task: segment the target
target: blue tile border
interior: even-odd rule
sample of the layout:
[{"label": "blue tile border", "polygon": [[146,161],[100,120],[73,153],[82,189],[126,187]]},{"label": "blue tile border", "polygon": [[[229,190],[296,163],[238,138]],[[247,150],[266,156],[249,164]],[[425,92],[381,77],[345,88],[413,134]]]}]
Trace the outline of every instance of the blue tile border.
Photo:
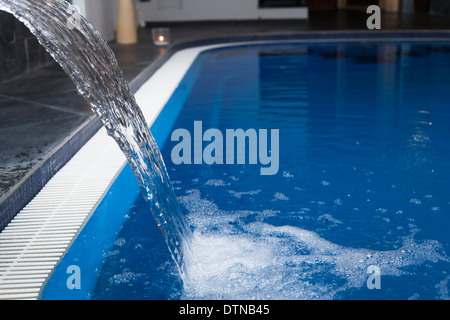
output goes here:
[{"label": "blue tile border", "polygon": [[[134,79],[129,84],[131,91],[136,92],[151,76],[157,70],[176,52],[191,47],[224,43],[241,42],[276,41],[361,41],[366,40],[373,41],[377,40],[384,41],[450,41],[450,30],[400,30],[390,31],[349,30],[341,31],[310,31],[290,33],[258,34],[212,38],[175,43],[170,47],[150,65],[146,68]],[[42,161],[37,165],[17,184],[0,199],[0,231],[25,207],[42,188],[102,126],[100,121],[94,114],[57,147]]]}]

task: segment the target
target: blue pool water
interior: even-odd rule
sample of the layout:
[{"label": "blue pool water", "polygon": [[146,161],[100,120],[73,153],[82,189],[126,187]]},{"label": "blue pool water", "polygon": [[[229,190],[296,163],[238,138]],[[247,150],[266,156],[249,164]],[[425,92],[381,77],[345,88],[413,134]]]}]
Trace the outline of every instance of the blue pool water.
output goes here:
[{"label": "blue pool water", "polygon": [[[362,42],[323,44],[272,44],[215,49],[203,52],[195,62],[152,128],[161,150],[177,195],[194,233],[192,251],[186,257],[187,278],[180,279],[165,243],[133,181],[131,170],[125,169],[119,178],[126,182],[112,187],[109,195],[93,216],[49,281],[41,298],[145,299],[449,299],[450,275],[450,166],[449,94],[450,90],[450,45],[445,43],[384,43]],[[215,128],[225,133],[227,129],[279,129],[279,172],[275,175],[260,175],[260,165],[175,165],[171,160],[171,152],[177,142],[169,140],[171,132],[178,128],[188,129],[193,137],[194,121],[202,121],[203,129]],[[65,267],[71,264],[80,264],[84,283],[82,292],[69,291],[65,285]],[[378,266],[382,288],[370,290],[366,284],[368,266]],[[130,196],[120,200],[124,189]]]}]

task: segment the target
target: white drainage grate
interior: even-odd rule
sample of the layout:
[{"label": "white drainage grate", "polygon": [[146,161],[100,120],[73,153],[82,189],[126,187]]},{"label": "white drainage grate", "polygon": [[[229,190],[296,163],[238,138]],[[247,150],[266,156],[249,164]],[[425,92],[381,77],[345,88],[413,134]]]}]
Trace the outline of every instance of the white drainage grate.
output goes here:
[{"label": "white drainage grate", "polygon": [[0,234],[0,299],[37,299],[46,280],[73,240],[116,176],[125,163],[125,158],[115,142],[107,136],[106,131],[102,128],[46,185],[41,191],[8,225]]}]

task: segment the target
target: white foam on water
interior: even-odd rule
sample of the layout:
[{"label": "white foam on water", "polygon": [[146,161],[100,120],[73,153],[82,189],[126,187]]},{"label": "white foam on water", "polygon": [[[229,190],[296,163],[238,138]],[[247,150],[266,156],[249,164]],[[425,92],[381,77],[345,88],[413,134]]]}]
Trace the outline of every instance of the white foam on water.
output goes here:
[{"label": "white foam on water", "polygon": [[137,281],[137,279],[141,277],[142,275],[141,273],[137,273],[126,271],[122,272],[124,273],[116,274],[109,279],[109,282],[116,285],[125,284],[131,283]]},{"label": "white foam on water", "polygon": [[231,184],[229,183],[225,183],[225,181],[217,179],[211,179],[207,181],[206,180],[205,185],[220,186],[227,186]]},{"label": "white foam on water", "polygon": [[259,189],[258,190],[241,192],[237,192],[232,190],[228,190],[229,193],[233,196],[240,199],[242,196],[247,195],[256,195],[258,194],[263,190]]},{"label": "white foam on water", "polygon": [[285,201],[289,200],[289,197],[288,197],[282,193],[278,192],[277,191],[274,195],[274,199],[273,197],[272,201],[282,200]]},{"label": "white foam on water", "polygon": [[[400,276],[405,273],[402,268],[414,265],[419,265],[427,261],[436,262],[440,260],[450,261],[448,257],[441,255],[439,243],[433,240],[417,243],[413,240],[413,234],[405,238],[401,247],[395,250],[383,251],[346,247],[331,242],[321,237],[317,233],[292,226],[275,226],[265,222],[265,218],[273,216],[275,212],[268,210],[257,212],[248,210],[230,211],[220,210],[215,203],[201,198],[200,190],[190,190],[187,196],[180,197],[181,202],[189,212],[188,218],[194,230],[190,256],[185,256],[186,270],[183,298],[190,299],[333,299],[337,293],[350,288],[358,288],[366,285],[368,267],[373,264],[379,267],[382,275]],[[245,223],[243,217],[247,221],[250,216],[253,222]]]}]

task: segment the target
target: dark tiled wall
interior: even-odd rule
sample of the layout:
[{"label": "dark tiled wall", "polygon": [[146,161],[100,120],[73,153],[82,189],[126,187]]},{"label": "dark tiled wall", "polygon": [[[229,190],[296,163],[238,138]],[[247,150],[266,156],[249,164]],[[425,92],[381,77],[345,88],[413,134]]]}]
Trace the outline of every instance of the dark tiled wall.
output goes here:
[{"label": "dark tiled wall", "polygon": [[48,63],[52,60],[50,56],[25,26],[13,16],[3,11],[0,11],[0,83],[30,71],[30,70]]},{"label": "dark tiled wall", "polygon": [[450,0],[431,0],[430,5],[430,12],[434,14],[437,14],[450,15]]}]

